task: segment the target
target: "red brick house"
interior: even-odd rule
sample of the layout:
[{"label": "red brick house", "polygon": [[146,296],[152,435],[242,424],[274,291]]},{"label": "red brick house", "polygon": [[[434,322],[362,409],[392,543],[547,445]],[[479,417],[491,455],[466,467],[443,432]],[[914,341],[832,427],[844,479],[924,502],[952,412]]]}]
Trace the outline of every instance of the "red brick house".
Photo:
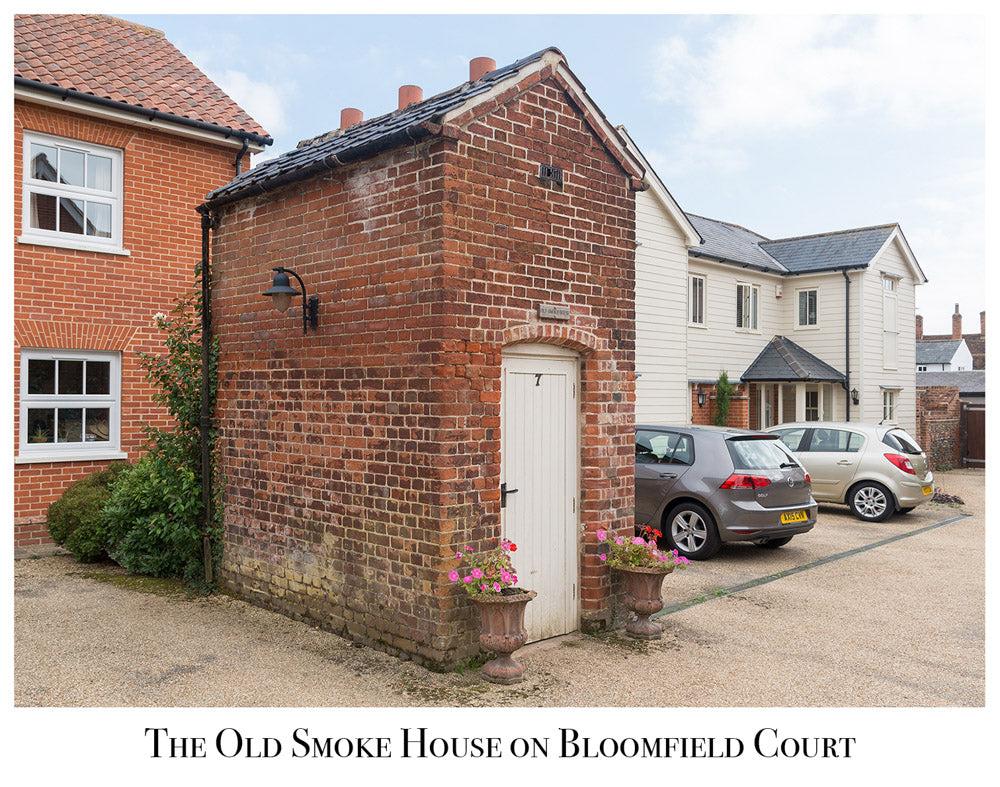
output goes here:
[{"label": "red brick house", "polygon": [[[505,535],[520,544],[514,560],[523,586],[539,591],[526,617],[531,640],[608,624],[617,587],[597,555],[596,528],[632,532],[634,459],[634,336],[635,191],[642,188],[643,170],[554,48],[501,68],[481,57],[471,62],[469,82],[423,101],[418,87],[402,87],[398,111],[363,122],[357,110],[344,110],[341,128],[244,174],[211,194],[202,208],[213,214],[213,332],[221,341],[217,417],[226,538],[222,572],[227,585],[256,602],[380,648],[431,663],[451,665],[477,651],[477,616],[462,590],[447,579],[458,549]],[[315,327],[294,304],[290,315],[277,313],[263,296],[277,266],[296,272],[308,295],[319,298]]]},{"label": "red brick house", "polygon": [[163,339],[151,321],[157,312],[170,312],[179,297],[195,289],[194,268],[200,258],[200,221],[194,209],[210,190],[229,181],[249,163],[249,156],[271,142],[259,125],[156,31],[123,20],[97,15],[16,15],[14,27],[14,539],[16,547],[47,543],[46,509],[69,483],[118,459],[135,459],[142,443],[141,424],[167,425],[166,412],[153,404],[135,353],[161,351]]}]

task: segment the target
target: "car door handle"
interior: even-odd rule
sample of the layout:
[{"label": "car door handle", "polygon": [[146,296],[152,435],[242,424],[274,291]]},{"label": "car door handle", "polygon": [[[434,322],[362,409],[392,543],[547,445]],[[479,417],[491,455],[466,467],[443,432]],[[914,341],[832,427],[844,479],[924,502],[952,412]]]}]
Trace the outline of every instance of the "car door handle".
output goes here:
[{"label": "car door handle", "polygon": [[677,478],[677,474],[670,472],[663,472],[659,474],[659,478],[670,479]]},{"label": "car door handle", "polygon": [[848,466],[846,465],[851,465],[854,463],[850,460],[840,460],[836,463],[839,465]]}]

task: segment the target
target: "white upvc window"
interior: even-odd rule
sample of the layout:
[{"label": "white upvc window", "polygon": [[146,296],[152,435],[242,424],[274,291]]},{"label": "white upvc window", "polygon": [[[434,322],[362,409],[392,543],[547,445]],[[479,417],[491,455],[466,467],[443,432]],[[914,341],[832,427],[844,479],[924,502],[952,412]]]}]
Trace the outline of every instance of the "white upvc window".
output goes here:
[{"label": "white upvc window", "polygon": [[19,441],[17,462],[70,461],[125,458],[120,446],[121,361],[119,353],[40,349],[21,349],[20,386]]},{"label": "white upvc window", "polygon": [[883,369],[898,369],[898,347],[897,300],[898,281],[895,277],[883,275],[882,281],[883,289]]},{"label": "white upvc window", "polygon": [[745,283],[737,283],[736,314],[736,326],[741,329],[756,331],[758,327],[759,286]]},{"label": "white upvc window", "polygon": [[689,275],[689,324],[701,326],[705,326],[706,284],[706,277],[698,275]]},{"label": "white upvc window", "polygon": [[818,288],[810,288],[797,290],[797,314],[796,327],[801,328],[818,327]]},{"label": "white upvc window", "polygon": [[122,244],[123,183],[121,150],[37,133],[24,132],[24,150],[23,209],[20,242],[86,250],[125,254]]}]

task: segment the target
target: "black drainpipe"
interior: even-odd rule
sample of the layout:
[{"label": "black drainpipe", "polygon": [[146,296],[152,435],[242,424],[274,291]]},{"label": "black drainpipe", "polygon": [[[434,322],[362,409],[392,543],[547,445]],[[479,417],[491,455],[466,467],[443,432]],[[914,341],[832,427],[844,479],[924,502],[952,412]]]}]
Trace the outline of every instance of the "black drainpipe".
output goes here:
[{"label": "black drainpipe", "polygon": [[213,580],[211,534],[213,521],[212,498],[212,481],[210,447],[211,412],[210,389],[210,370],[211,320],[210,307],[211,303],[210,238],[210,230],[214,224],[210,211],[203,205],[196,208],[201,216],[202,244],[201,273],[201,392],[200,436],[203,519],[203,558],[206,584],[211,584]]},{"label": "black drainpipe", "polygon": [[846,267],[840,270],[845,278],[845,380],[843,387],[845,391],[846,413],[845,421],[850,422],[851,395],[850,389],[850,282]]},{"label": "black drainpipe", "polygon": [[241,174],[243,157],[248,149],[249,144],[247,139],[245,136],[242,141],[241,149],[237,155],[234,163],[235,173],[237,176]]}]

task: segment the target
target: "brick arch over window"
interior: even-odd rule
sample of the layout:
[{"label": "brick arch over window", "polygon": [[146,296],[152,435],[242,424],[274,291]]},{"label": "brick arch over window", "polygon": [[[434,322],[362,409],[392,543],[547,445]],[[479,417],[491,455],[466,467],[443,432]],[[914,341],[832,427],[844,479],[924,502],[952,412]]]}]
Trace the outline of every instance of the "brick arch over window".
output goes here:
[{"label": "brick arch over window", "polygon": [[607,619],[610,600],[616,589],[611,586],[613,578],[598,557],[596,530],[601,529],[631,535],[633,526],[634,485],[634,424],[635,376],[632,364],[624,364],[609,345],[609,341],[582,328],[561,324],[537,323],[515,326],[499,332],[501,352],[515,348],[520,344],[550,344],[576,351],[580,356],[579,438],[580,454],[580,502],[579,519],[582,526],[580,572],[582,599],[582,623],[585,628],[598,628],[611,622]]}]

